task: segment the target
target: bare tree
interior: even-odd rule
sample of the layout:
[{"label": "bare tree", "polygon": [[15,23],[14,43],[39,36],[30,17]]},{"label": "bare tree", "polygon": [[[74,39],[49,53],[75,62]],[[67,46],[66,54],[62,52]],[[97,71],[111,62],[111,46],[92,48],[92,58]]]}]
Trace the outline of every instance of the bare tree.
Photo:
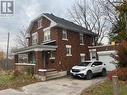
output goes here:
[{"label": "bare tree", "polygon": [[80,0],[76,2],[75,3],[72,7],[73,8],[69,10],[69,12],[71,16],[73,21],[79,25],[83,26],[84,27],[89,30],[90,30],[96,33],[97,35],[98,33],[98,35],[95,41],[97,42],[95,43],[101,43],[103,39],[103,38],[107,36],[109,30],[108,29],[106,16],[104,14],[102,10],[102,6],[100,4],[98,0],[90,0],[88,5],[87,3],[86,5],[86,0]]},{"label": "bare tree", "polygon": [[19,31],[16,37],[16,40],[17,46],[23,47],[27,47],[28,46],[28,42],[26,38],[26,34],[27,36],[26,31],[24,28],[22,31]]}]

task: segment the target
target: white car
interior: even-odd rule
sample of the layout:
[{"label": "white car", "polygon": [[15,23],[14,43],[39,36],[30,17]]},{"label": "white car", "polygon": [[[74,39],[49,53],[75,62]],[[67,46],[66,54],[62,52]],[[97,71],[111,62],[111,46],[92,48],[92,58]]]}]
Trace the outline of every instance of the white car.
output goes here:
[{"label": "white car", "polygon": [[70,71],[71,75],[73,76],[77,76],[81,78],[85,78],[86,76],[86,79],[91,79],[92,78],[94,74],[100,73],[104,76],[107,74],[106,67],[104,63],[100,61],[92,61],[94,62],[88,61],[84,61],[86,62],[81,62],[79,65],[75,66],[74,65]]}]

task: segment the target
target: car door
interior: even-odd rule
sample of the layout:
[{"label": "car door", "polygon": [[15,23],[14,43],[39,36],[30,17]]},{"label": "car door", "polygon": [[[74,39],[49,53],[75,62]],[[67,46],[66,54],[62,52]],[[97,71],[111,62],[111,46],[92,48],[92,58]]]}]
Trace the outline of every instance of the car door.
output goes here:
[{"label": "car door", "polygon": [[98,71],[98,64],[99,63],[95,62],[91,65],[91,68],[93,73],[97,73]]},{"label": "car door", "polygon": [[103,64],[102,66],[103,63],[102,62],[98,62],[98,72],[102,72]]}]

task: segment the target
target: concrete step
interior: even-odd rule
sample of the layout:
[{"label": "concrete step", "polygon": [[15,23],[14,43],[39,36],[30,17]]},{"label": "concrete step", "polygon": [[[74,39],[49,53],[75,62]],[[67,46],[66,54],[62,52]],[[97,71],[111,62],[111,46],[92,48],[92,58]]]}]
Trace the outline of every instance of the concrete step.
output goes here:
[{"label": "concrete step", "polygon": [[44,74],[48,75],[57,74],[59,72],[57,71],[53,71],[51,72],[47,72]]},{"label": "concrete step", "polygon": [[62,77],[67,75],[67,72],[65,71],[63,72],[59,72],[49,75],[46,76],[46,80],[49,80],[57,78]]},{"label": "concrete step", "polygon": [[51,76],[46,76],[46,80],[51,80],[52,79],[59,78],[60,77],[58,73],[57,75]]},{"label": "concrete step", "polygon": [[59,75],[57,74],[59,73],[53,73],[51,74],[46,74],[46,77],[55,76]]}]

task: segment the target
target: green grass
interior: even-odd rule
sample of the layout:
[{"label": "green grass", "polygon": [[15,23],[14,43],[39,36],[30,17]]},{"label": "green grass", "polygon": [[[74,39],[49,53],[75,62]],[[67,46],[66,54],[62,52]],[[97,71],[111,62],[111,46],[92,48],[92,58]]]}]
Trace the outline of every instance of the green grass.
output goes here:
[{"label": "green grass", "polygon": [[16,77],[10,74],[1,74],[0,77],[0,90],[6,89],[9,88],[16,88],[20,87],[33,83],[37,82],[37,80],[31,77],[33,76],[29,75],[21,75]]},{"label": "green grass", "polygon": [[[112,86],[112,82],[110,81],[105,81],[104,83],[97,85],[93,87],[91,87],[88,89],[84,91],[83,91],[81,95],[113,95],[112,91],[113,92]],[[120,95],[127,95],[127,84],[125,82],[121,81],[119,82],[120,86]]]}]

